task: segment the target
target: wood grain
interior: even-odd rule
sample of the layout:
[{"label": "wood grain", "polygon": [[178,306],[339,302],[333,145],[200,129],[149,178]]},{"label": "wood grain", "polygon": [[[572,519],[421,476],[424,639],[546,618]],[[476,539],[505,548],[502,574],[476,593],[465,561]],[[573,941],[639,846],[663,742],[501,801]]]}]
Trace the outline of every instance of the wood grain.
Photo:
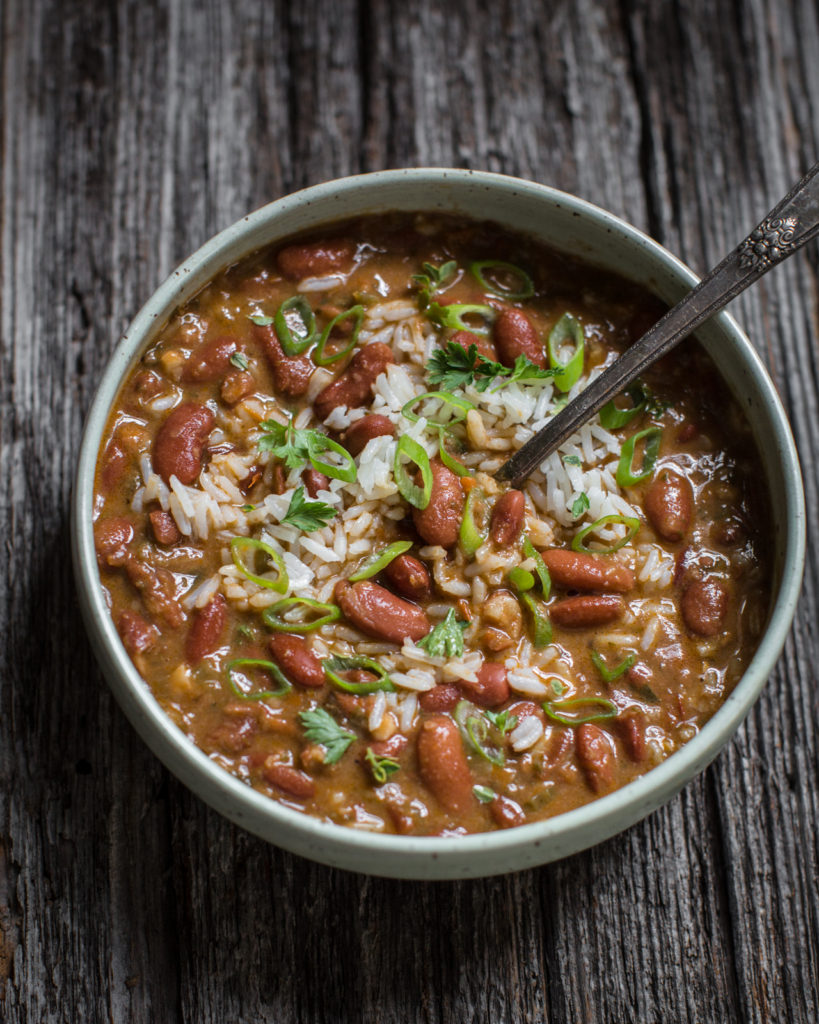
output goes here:
[{"label": "wood grain", "polygon": [[[817,156],[819,136],[819,14],[812,0],[742,0],[716,8],[705,0],[428,2],[137,0],[114,3],[7,0],[2,7],[2,158],[0,178],[0,593],[0,1016],[4,1021],[379,1022],[815,1022],[819,1016],[819,793],[818,762],[819,551],[810,545],[802,601],[782,658],[757,707],[715,764],[650,819],[591,851],[538,870],[483,881],[429,884],[392,882],[325,869],[266,845],[222,820],[174,780],[137,739],[104,686],[82,633],[68,561],[67,507],[83,416],[111,348],[142,302],[183,256],[242,214],[290,190],[338,175],[415,163],[466,166],[525,176],[575,192],[633,221],[702,271],[738,240]],[[787,406],[803,465],[810,522],[819,510],[819,260],[815,247],[780,268],[734,304]]]}]

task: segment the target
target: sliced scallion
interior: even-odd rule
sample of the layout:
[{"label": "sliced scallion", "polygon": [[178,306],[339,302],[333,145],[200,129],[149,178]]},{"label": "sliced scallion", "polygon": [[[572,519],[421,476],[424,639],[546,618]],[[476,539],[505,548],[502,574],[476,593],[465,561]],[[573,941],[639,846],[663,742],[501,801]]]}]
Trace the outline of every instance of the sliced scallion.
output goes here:
[{"label": "sliced scallion", "polygon": [[[623,547],[634,537],[640,528],[640,523],[637,518],[624,516],[619,514],[615,514],[602,517],[579,531],[572,540],[571,548],[576,551],[591,554],[611,554]],[[584,544],[585,538],[594,533],[602,527],[611,524],[617,524],[624,525],[627,529],[626,535],[607,547],[590,548]]]},{"label": "sliced scallion", "polygon": [[[430,303],[426,311],[430,319],[441,327],[454,330],[465,330],[481,336],[488,335],[491,326],[496,316],[496,312],[491,306],[475,304],[454,304],[443,306],[437,303]],[[464,319],[470,316],[470,320]]]},{"label": "sliced scallion", "polygon": [[[400,493],[405,500],[415,507],[421,510],[425,509],[429,503],[431,496],[433,480],[429,457],[423,447],[416,441],[407,435],[402,435],[399,439],[396,449],[394,460],[394,477]],[[417,466],[421,474],[422,486],[418,486],[411,478],[404,463],[404,458]]]},{"label": "sliced scallion", "polygon": [[[317,431],[309,431],[312,436],[308,448],[310,461],[314,469],[333,479],[338,479],[348,483],[355,481],[357,474],[357,468],[354,459],[347,450],[338,443],[325,435]],[[318,457],[325,452],[331,452],[338,456],[341,464],[326,462]]]},{"label": "sliced scallion", "polygon": [[[650,427],[633,435],[623,444],[616,474],[616,482],[621,487],[629,487],[637,484],[647,479],[653,471],[659,452],[662,435],[662,429],[658,427]],[[644,446],[642,468],[639,472],[635,472],[634,467],[635,449],[638,442],[644,438]]]},{"label": "sliced scallion", "polygon": [[490,724],[481,711],[468,701],[462,700],[456,705],[453,716],[460,729],[462,737],[467,746],[491,763],[497,765],[502,765],[506,762],[502,749],[493,746],[487,742]]},{"label": "sliced scallion", "polygon": [[[580,697],[557,701],[545,701],[542,705],[544,711],[549,718],[563,725],[570,726],[577,726],[590,722],[607,720],[616,717],[618,713],[618,708],[610,699],[594,697],[584,698]],[[596,709],[589,714],[579,714],[563,715],[563,711],[572,712],[583,708]]]},{"label": "sliced scallion", "polygon": [[612,682],[625,673],[635,663],[635,656],[632,654],[628,655],[621,663],[612,669],[608,668],[600,655],[596,651],[592,650],[590,655],[593,663],[602,678],[607,684]]},{"label": "sliced scallion", "polygon": [[439,457],[442,463],[452,472],[461,477],[468,476],[473,472],[467,467],[452,456],[445,448],[444,441],[445,428],[439,426]]},{"label": "sliced scallion", "polygon": [[426,416],[428,424],[442,427],[464,420],[468,412],[476,408],[474,404],[465,399],[456,397],[445,392],[433,391],[419,395],[404,404],[401,410],[401,415],[411,422],[418,422],[420,414],[413,412],[413,407],[426,400],[434,399],[456,410],[456,415],[451,418],[446,425]]},{"label": "sliced scallion", "polygon": [[370,768],[374,781],[379,784],[385,783],[391,775],[400,769],[400,765],[395,759],[385,756],[376,755],[372,748],[368,746],[365,756],[365,760]]},{"label": "sliced scallion", "polygon": [[[289,588],[289,579],[282,556],[269,545],[257,539],[245,537],[233,537],[230,542],[231,553],[234,564],[245,577],[260,586],[284,594]],[[252,558],[258,558],[260,553],[266,556],[273,564],[277,571],[277,576],[272,580],[268,577],[260,575],[254,572],[255,566],[249,568],[245,560],[245,555],[252,554]]]},{"label": "sliced scallion", "polygon": [[[297,356],[303,353],[313,341],[316,333],[316,321],[311,307],[304,296],[296,294],[284,301],[274,316],[274,328],[284,353],[290,357]],[[302,329],[297,329],[300,323]]]},{"label": "sliced scallion", "polygon": [[535,582],[535,578],[533,574],[518,565],[509,571],[509,579],[516,591],[522,594],[533,589]]},{"label": "sliced scallion", "polygon": [[535,563],[535,570],[539,578],[541,585],[544,599],[548,600],[551,589],[551,579],[550,574],[541,555],[535,548],[528,536],[524,536],[522,544],[522,549],[525,556],[529,559],[533,559]]},{"label": "sliced scallion", "polygon": [[[322,333],[312,357],[314,363],[319,366],[327,366],[344,357],[355,347],[365,313],[364,306],[356,305],[340,313],[329,322]],[[336,325],[349,317],[354,317],[353,329],[348,342],[344,347],[336,350],[327,355],[325,351],[333,329]]]},{"label": "sliced scallion", "polygon": [[[321,661],[328,679],[336,686],[346,692],[358,695],[364,695],[379,691],[393,692],[395,688],[389,676],[380,664],[375,660],[362,656],[345,657],[341,656],[334,656]],[[340,672],[363,671],[374,674],[376,679],[362,682],[351,682],[343,678]]]},{"label": "sliced scallion", "polygon": [[[226,665],[229,684],[235,695],[244,700],[260,700],[280,696],[292,690],[292,684],[277,665],[272,662],[260,659],[237,659],[230,662]],[[278,689],[250,692],[238,686],[235,676],[239,673],[249,678],[245,673],[241,673],[242,668],[253,668],[260,669],[269,674],[279,685]]]},{"label": "sliced scallion", "polygon": [[647,403],[647,397],[645,389],[640,384],[634,384],[625,391],[632,403],[632,407],[622,409],[617,407],[613,400],[604,405],[599,414],[601,426],[607,430],[616,430],[622,428],[645,411]]},{"label": "sliced scallion", "polygon": [[398,541],[391,544],[384,549],[368,556],[358,569],[348,578],[352,583],[371,578],[381,571],[396,558],[410,549],[412,545],[412,541]]},{"label": "sliced scallion", "polygon": [[531,631],[532,645],[537,649],[541,649],[549,645],[552,641],[552,626],[549,618],[541,612],[538,603],[531,593],[523,592],[518,594],[521,604],[527,609],[531,622]]},{"label": "sliced scallion", "polygon": [[[266,626],[272,630],[301,634],[310,632],[339,619],[341,614],[338,606],[302,597],[291,597],[278,602],[264,609],[262,618]],[[302,617],[298,619],[285,618],[285,614],[296,609],[302,611]]]},{"label": "sliced scallion", "polygon": [[[531,297],[534,293],[534,285],[532,279],[525,271],[513,264],[500,260],[483,260],[474,262],[470,265],[470,270],[484,291],[511,300],[520,300]],[[511,287],[504,284],[504,277],[514,279]]]},{"label": "sliced scallion", "polygon": [[[462,550],[468,557],[472,557],[478,549],[485,543],[488,533],[486,504],[484,491],[477,487],[473,487],[467,496],[459,532],[459,543]],[[480,525],[476,520],[476,516],[480,518]]]},{"label": "sliced scallion", "polygon": [[[550,332],[548,340],[548,350],[550,367],[559,371],[554,378],[555,387],[562,392],[568,392],[582,375],[584,364],[584,333],[581,323],[570,313],[565,313],[557,322]],[[562,361],[560,357],[561,349],[570,342],[574,344],[574,352],[566,362]]]}]

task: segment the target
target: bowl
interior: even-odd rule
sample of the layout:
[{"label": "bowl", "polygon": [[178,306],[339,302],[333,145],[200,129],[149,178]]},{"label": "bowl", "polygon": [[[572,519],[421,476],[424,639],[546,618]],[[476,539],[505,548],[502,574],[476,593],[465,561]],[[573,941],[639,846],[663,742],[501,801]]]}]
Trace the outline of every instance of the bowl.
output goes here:
[{"label": "bowl", "polygon": [[78,464],[72,511],[72,552],[81,608],[95,653],[119,704],[150,748],[188,787],[224,816],[260,837],[297,854],[344,869],[397,878],[436,879],[478,877],[524,869],[561,858],[595,844],[630,826],[670,799],[714,758],[740,725],[760,693],[780,653],[796,607],[804,562],[805,516],[799,464],[786,416],[773,386],[751,344],[732,317],[722,312],[696,333],[750,420],[768,493],[778,495],[771,505],[773,592],[768,623],[758,650],[731,695],[698,734],[671,757],[631,783],[582,807],[547,820],[502,831],[457,837],[415,837],[374,834],[323,822],[286,807],[247,786],[214,763],[182,733],[160,707],[123,648],[107,608],[97,568],[92,528],[92,498],[95,463],[108,413],[123,380],[171,314],[221,270],[264,245],[332,221],[388,210],[441,210],[499,222],[644,286],[671,305],[698,281],[694,273],[661,246],[625,222],[580,199],[539,184],[496,174],[449,169],[423,168],[379,172],[327,182],[276,200],[221,232],[178,267],[140,310],[109,362],[87,418]]}]

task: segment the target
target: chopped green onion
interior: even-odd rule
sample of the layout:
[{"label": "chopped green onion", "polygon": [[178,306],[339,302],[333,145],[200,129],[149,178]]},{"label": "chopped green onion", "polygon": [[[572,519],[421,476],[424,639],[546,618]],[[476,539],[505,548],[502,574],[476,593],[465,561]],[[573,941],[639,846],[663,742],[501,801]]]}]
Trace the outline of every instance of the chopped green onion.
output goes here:
[{"label": "chopped green onion", "polygon": [[435,420],[427,419],[430,425],[445,426],[462,421],[466,416],[468,412],[476,408],[474,404],[465,399],[456,397],[445,392],[437,391],[432,391],[417,396],[406,403],[401,410],[401,415],[411,422],[419,422],[420,414],[412,412],[412,408],[420,402],[430,399],[435,399],[456,409],[458,414],[451,418],[447,424],[442,424]]},{"label": "chopped green onion", "polygon": [[445,428],[439,425],[439,457],[442,463],[452,472],[461,477],[468,476],[473,472],[447,452],[444,443]]},{"label": "chopped green onion", "polygon": [[519,593],[523,593],[533,589],[535,582],[535,578],[533,574],[517,565],[509,571],[509,579],[513,586]]},{"label": "chopped green onion", "polygon": [[[432,321],[444,328],[456,330],[465,330],[481,336],[488,335],[490,327],[496,316],[495,310],[488,305],[468,304],[455,304],[443,306],[437,303],[430,303],[427,309],[427,314]],[[480,318],[481,323],[477,324],[464,320],[467,316]]]},{"label": "chopped green onion", "polygon": [[551,579],[550,574],[541,555],[535,548],[528,536],[524,536],[522,545],[522,549],[525,556],[535,561],[535,570],[540,580],[544,599],[548,600],[551,589]]},{"label": "chopped green onion", "polygon": [[[651,427],[633,434],[623,445],[616,475],[616,482],[621,487],[627,487],[632,486],[645,480],[651,475],[659,453],[662,431],[660,427]],[[635,449],[637,442],[645,438],[642,468],[640,472],[635,473],[634,468]]]},{"label": "chopped green onion", "polygon": [[[459,534],[460,547],[467,556],[471,557],[485,543],[488,533],[485,494],[480,488],[473,487],[467,496],[464,508]],[[475,518],[476,512],[480,515],[482,521],[480,527],[476,522]]]},{"label": "chopped green onion", "polygon": [[376,552],[367,557],[356,572],[348,578],[352,582],[369,579],[381,571],[396,558],[407,551],[412,547],[412,541],[398,541],[391,544],[380,552]]},{"label": "chopped green onion", "polygon": [[257,313],[249,316],[248,318],[255,324],[259,326],[269,326],[274,323],[274,319],[275,318]]},{"label": "chopped green onion", "polygon": [[248,369],[248,361],[245,355],[239,351],[235,351],[230,355],[229,360],[230,364],[243,371]]},{"label": "chopped green onion", "polygon": [[[320,432],[310,431],[314,436],[309,445],[309,459],[313,468],[331,478],[341,480],[347,483],[355,481],[357,473],[357,469],[354,459],[347,450],[338,443]],[[331,452],[339,456],[342,461],[340,465],[336,463],[328,463],[317,457],[324,452]]]},{"label": "chopped green onion", "polygon": [[[284,301],[274,317],[274,323],[275,331],[285,355],[292,357],[302,354],[314,340],[316,329],[315,317],[311,307],[304,296],[297,294]],[[301,322],[302,330],[294,331],[291,327],[291,323]]]},{"label": "chopped green onion", "polygon": [[462,737],[468,747],[493,764],[502,766],[505,762],[505,758],[502,750],[488,744],[487,739],[489,724],[484,715],[469,701],[462,700],[456,705],[453,716],[460,729]]},{"label": "chopped green onion", "polygon": [[[260,586],[284,594],[289,588],[289,579],[282,556],[269,545],[259,540],[246,537],[233,537],[230,542],[231,553],[234,564],[245,577]],[[244,555],[252,552],[254,559],[260,551],[272,561],[277,571],[277,577],[272,580],[268,578],[254,573],[245,562]]]},{"label": "chopped green onion", "polygon": [[[561,724],[569,726],[577,726],[589,722],[606,720],[616,717],[618,713],[618,708],[610,699],[593,697],[586,698],[581,697],[558,701],[547,701],[542,704],[543,709],[549,718]],[[580,714],[569,717],[562,714],[563,711],[571,711],[582,708],[599,708],[600,710],[584,715]]]},{"label": "chopped green onion", "polygon": [[480,802],[485,804],[490,803],[495,799],[496,795],[494,791],[489,787],[478,785],[473,785],[473,791],[476,797]]},{"label": "chopped green onion", "polygon": [[[230,686],[236,696],[244,700],[260,700],[280,696],[286,693],[292,689],[292,684],[277,665],[269,661],[258,659],[236,659],[227,664],[226,669]],[[243,689],[237,684],[234,673],[245,667],[259,668],[270,674],[279,685],[279,689],[251,692]]]},{"label": "chopped green onion", "polygon": [[573,518],[577,519],[586,511],[590,508],[590,502],[588,496],[585,492],[580,492],[580,493],[573,503],[571,511]]},{"label": "chopped green onion", "polygon": [[[339,619],[341,614],[338,606],[302,597],[291,597],[278,602],[264,609],[262,616],[265,625],[272,630],[301,634],[310,632]],[[303,609],[304,617],[298,620],[285,619],[285,613],[293,609]]]},{"label": "chopped green onion", "polygon": [[600,411],[599,417],[601,426],[608,430],[616,430],[622,428],[645,411],[647,403],[647,394],[644,388],[639,384],[635,384],[626,389],[626,393],[632,402],[632,408],[621,409],[616,406],[613,400],[608,402]]},{"label": "chopped green onion", "polygon": [[582,461],[580,457],[576,455],[564,455],[562,460],[564,464],[578,466],[582,466]]},{"label": "chopped green onion", "polygon": [[607,684],[612,682],[618,678],[630,668],[635,663],[635,656],[632,654],[628,655],[619,665],[612,669],[608,669],[602,658],[596,651],[591,650],[591,659],[595,667],[603,679]]},{"label": "chopped green onion", "polygon": [[[334,656],[322,661],[326,675],[334,685],[349,693],[363,695],[379,691],[393,692],[395,688],[387,673],[377,661],[363,656],[346,657],[342,656]],[[339,672],[359,671],[359,669],[376,675],[374,680],[356,683],[350,682],[342,677]]]},{"label": "chopped green onion", "polygon": [[[557,322],[550,332],[548,340],[548,349],[550,368],[560,370],[554,378],[555,387],[562,392],[569,392],[582,374],[584,365],[584,333],[581,323],[572,315],[566,312]],[[571,357],[564,363],[560,358],[561,349],[569,342],[574,342],[575,350]]]},{"label": "chopped green onion", "polygon": [[[636,535],[640,528],[640,523],[638,519],[617,514],[602,517],[579,531],[572,540],[571,548],[579,552],[591,554],[611,554],[623,547]],[[592,548],[585,546],[583,542],[587,536],[597,531],[600,527],[615,523],[627,526],[627,531],[625,536],[608,547],[598,548]]]},{"label": "chopped green onion", "polygon": [[[425,509],[429,503],[431,497],[433,480],[429,457],[423,447],[416,441],[407,435],[402,435],[399,439],[396,449],[394,460],[394,477],[400,493],[413,506],[421,510]],[[418,467],[421,473],[423,487],[419,487],[411,478],[402,461],[403,457],[407,459]]]},{"label": "chopped green onion", "polygon": [[[334,317],[326,326],[312,355],[313,362],[318,366],[326,366],[346,356],[355,347],[365,313],[364,306],[356,305]],[[354,317],[355,321],[349,341],[344,347],[333,352],[329,355],[325,355],[325,350],[334,327],[340,322],[349,317]]]},{"label": "chopped green onion", "polygon": [[399,770],[400,766],[397,761],[389,757],[376,755],[372,748],[368,747],[364,757],[370,768],[374,779],[376,783],[381,784],[385,783],[388,779],[390,775]]},{"label": "chopped green onion", "polygon": [[541,613],[538,603],[530,593],[524,592],[518,594],[519,599],[528,612],[531,619],[532,631],[532,644],[537,649],[541,649],[549,645],[552,641],[552,626],[549,618]]},{"label": "chopped green onion", "polygon": [[[513,264],[499,260],[484,260],[473,262],[470,267],[470,271],[484,290],[497,296],[511,300],[520,300],[531,297],[534,293],[534,285],[530,276],[520,268]],[[504,275],[517,277],[519,285],[516,289],[513,283],[511,289],[497,280],[486,279],[486,271],[499,270]]]}]

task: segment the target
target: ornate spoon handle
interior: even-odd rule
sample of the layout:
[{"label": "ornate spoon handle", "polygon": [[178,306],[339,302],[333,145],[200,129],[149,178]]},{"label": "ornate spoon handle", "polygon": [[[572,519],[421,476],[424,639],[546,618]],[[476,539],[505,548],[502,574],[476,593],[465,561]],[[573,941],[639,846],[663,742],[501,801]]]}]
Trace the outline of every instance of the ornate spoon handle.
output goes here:
[{"label": "ornate spoon handle", "polygon": [[647,369],[731,300],[774,266],[791,255],[819,233],[819,163],[817,163],[771,211],[763,221],[726,257],[714,268],[675,306],[501,467],[495,475],[500,480],[516,485],[523,481],[543,460],[605,404],[621,392]]}]

